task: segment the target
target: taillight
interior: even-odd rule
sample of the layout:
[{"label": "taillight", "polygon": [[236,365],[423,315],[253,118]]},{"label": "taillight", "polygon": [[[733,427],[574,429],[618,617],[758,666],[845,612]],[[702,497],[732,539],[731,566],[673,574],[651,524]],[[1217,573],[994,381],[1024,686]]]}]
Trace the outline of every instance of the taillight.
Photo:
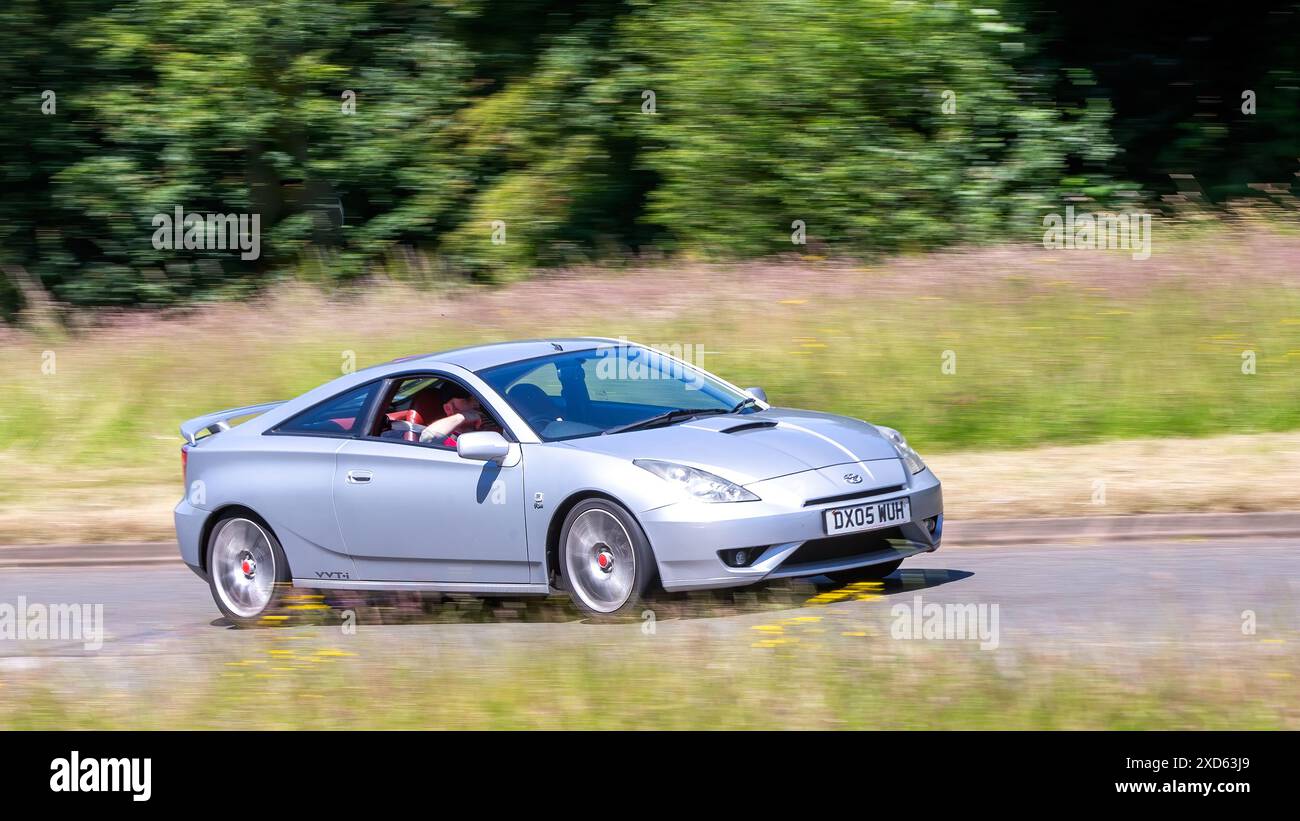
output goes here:
[{"label": "taillight", "polygon": [[182,474],[184,483],[188,487],[187,473],[189,445],[184,443],[181,447]]}]

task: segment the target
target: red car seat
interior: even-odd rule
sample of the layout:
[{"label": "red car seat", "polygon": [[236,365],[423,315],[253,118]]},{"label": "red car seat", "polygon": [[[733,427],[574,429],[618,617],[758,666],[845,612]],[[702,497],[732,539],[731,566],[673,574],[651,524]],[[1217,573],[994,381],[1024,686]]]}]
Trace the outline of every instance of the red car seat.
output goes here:
[{"label": "red car seat", "polygon": [[425,388],[414,396],[409,409],[400,411],[395,411],[387,414],[390,420],[409,422],[416,425],[425,426],[436,420],[444,417],[443,404],[451,398],[455,393],[450,383],[440,382]]},{"label": "red car seat", "polygon": [[[412,399],[409,409],[387,413],[387,417],[394,422],[406,422],[422,428],[446,416],[443,405],[453,397],[464,394],[454,384],[443,381],[429,386],[417,393]],[[402,432],[402,438],[408,441],[419,441],[419,431],[408,429]],[[443,444],[454,445],[454,437]]]}]

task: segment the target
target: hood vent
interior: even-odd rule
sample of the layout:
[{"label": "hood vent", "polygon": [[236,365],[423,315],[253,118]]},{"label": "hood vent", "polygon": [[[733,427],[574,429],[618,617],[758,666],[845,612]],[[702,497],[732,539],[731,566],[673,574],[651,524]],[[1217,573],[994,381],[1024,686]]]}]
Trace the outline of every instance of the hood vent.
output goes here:
[{"label": "hood vent", "polygon": [[774,421],[757,421],[753,422],[748,422],[733,426],[719,431],[720,433],[731,434],[752,430],[776,427],[778,423]]}]

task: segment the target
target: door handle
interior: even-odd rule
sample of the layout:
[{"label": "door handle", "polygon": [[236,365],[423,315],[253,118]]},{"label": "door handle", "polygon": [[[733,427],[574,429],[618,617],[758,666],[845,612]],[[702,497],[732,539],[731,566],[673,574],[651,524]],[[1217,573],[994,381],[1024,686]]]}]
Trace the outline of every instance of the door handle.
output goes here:
[{"label": "door handle", "polygon": [[373,478],[373,472],[368,470],[351,470],[346,475],[347,482],[351,484],[366,484],[371,482]]}]

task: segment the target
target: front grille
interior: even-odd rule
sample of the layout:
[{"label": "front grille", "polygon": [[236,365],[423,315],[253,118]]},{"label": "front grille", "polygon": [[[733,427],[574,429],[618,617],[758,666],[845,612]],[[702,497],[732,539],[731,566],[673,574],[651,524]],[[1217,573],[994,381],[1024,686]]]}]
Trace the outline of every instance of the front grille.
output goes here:
[{"label": "front grille", "polygon": [[891,540],[905,539],[898,526],[884,529],[822,538],[806,542],[793,552],[781,566],[784,568],[848,558],[889,548]]},{"label": "front grille", "polygon": [[822,497],[806,500],[804,507],[883,495],[903,490],[906,485],[896,485],[831,496]]}]

